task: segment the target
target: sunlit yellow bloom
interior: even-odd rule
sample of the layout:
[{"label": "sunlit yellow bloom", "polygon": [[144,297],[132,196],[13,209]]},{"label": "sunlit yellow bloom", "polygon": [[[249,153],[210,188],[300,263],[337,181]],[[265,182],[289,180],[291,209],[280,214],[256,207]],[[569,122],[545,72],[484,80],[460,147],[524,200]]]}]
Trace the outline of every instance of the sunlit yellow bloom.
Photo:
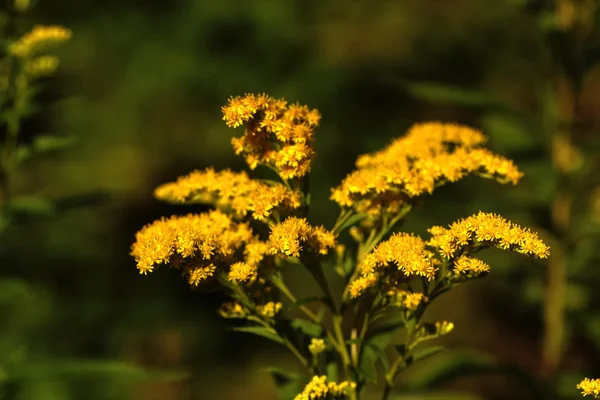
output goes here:
[{"label": "sunlit yellow bloom", "polygon": [[187,175],[180,177],[177,181],[161,185],[155,191],[155,195],[158,199],[175,203],[199,203],[212,204],[224,211],[230,211],[241,217],[251,213],[255,219],[262,220],[268,217],[276,210],[291,210],[301,206],[300,194],[287,189],[282,183],[267,183],[249,178],[245,172],[234,172],[230,170],[216,171],[211,168],[201,171],[195,171]]},{"label": "sunlit yellow bloom", "polygon": [[586,378],[578,384],[576,387],[582,391],[582,396],[585,397],[589,395],[595,398],[600,398],[600,379],[592,379]]},{"label": "sunlit yellow bloom", "polygon": [[351,283],[349,289],[352,297],[357,297],[367,288],[375,286],[378,280],[384,274],[393,274],[399,271],[405,277],[422,276],[429,280],[433,279],[437,270],[436,264],[433,258],[434,254],[425,248],[426,243],[420,237],[405,233],[397,233],[385,241],[380,243],[374,250],[365,257],[359,268],[361,268],[361,276]]},{"label": "sunlit yellow bloom", "polygon": [[45,26],[37,25],[31,31],[9,46],[9,52],[14,55],[21,58],[27,58],[36,54],[47,51],[64,42],[70,39],[71,35],[71,31],[68,29],[61,26]]},{"label": "sunlit yellow bloom", "polygon": [[222,305],[218,311],[220,315],[224,318],[236,318],[240,319],[246,317],[248,314],[242,305],[236,302],[227,302]]},{"label": "sunlit yellow bloom", "polygon": [[27,74],[33,77],[49,76],[54,74],[58,67],[60,62],[58,57],[54,56],[42,56],[31,59],[26,62],[24,67]]},{"label": "sunlit yellow bloom", "polygon": [[397,289],[393,289],[388,292],[387,295],[392,306],[400,307],[412,312],[416,311],[421,304],[428,301],[427,297],[422,293],[417,292],[415,293],[410,291]]},{"label": "sunlit yellow bloom", "polygon": [[308,348],[311,353],[311,354],[316,355],[320,354],[325,351],[326,347],[326,345],[324,339],[318,338],[311,338],[311,343]]},{"label": "sunlit yellow bloom", "polygon": [[328,250],[335,246],[335,235],[331,232],[322,227],[312,227],[305,218],[289,217],[284,221],[271,227],[271,233],[269,239],[269,243],[272,254],[283,254],[288,256],[299,257],[303,244],[307,244],[313,250],[321,254],[327,254]]},{"label": "sunlit yellow bloom", "polygon": [[[547,258],[549,254],[549,248],[538,237],[536,233],[506,220],[498,215],[480,212],[479,213],[454,223],[449,228],[435,227],[429,230],[433,237],[427,244],[434,248],[445,258],[454,258],[465,246],[491,246],[514,251],[538,258]],[[462,262],[462,264],[454,267],[459,269],[466,267],[466,262]],[[476,263],[481,271],[485,270],[485,266]],[[471,261],[470,268],[475,268]]]},{"label": "sunlit yellow bloom", "polygon": [[174,216],[155,221],[141,229],[136,235],[136,240],[132,247],[132,253],[137,263],[137,267],[142,275],[152,271],[158,265],[169,265],[189,270],[188,278],[191,284],[195,285],[213,274],[215,265],[228,264],[235,251],[241,248],[248,242],[254,239],[250,227],[246,224],[234,222],[231,218],[219,211],[213,211],[201,214],[191,214],[183,216]]},{"label": "sunlit yellow bloom", "polygon": [[259,313],[263,316],[268,318],[272,318],[280,311],[282,307],[282,303],[278,302],[268,302],[268,303],[262,306],[257,306],[256,308]]},{"label": "sunlit yellow bloom", "polygon": [[257,276],[257,266],[255,265],[248,264],[244,262],[238,262],[231,265],[230,270],[227,278],[231,281],[238,281],[242,282],[247,281]]},{"label": "sunlit yellow bloom", "polygon": [[428,193],[432,193],[435,188],[447,182],[454,182],[470,174],[493,178],[501,182],[517,183],[522,175],[512,161],[492,153],[480,147],[485,141],[483,134],[477,130],[461,125],[432,122],[413,125],[405,136],[395,140],[387,147],[377,152],[360,156],[356,163],[357,169],[345,178],[341,185],[333,189],[331,198],[343,207],[353,207],[358,211],[377,216],[383,212],[393,213],[412,198]]},{"label": "sunlit yellow bloom", "polygon": [[244,136],[232,139],[232,144],[236,154],[244,156],[250,168],[254,170],[260,163],[273,168],[285,179],[291,179],[305,176],[310,170],[310,165],[314,155],[314,132],[320,121],[320,115],[317,110],[311,110],[306,106],[295,104],[289,105],[282,99],[275,99],[264,94],[260,95],[248,94],[242,97],[236,97],[230,98],[227,105],[222,108],[223,118],[229,127],[237,127],[245,123],[246,127]]},{"label": "sunlit yellow bloom", "polygon": [[459,275],[470,277],[478,277],[487,273],[490,271],[490,267],[483,261],[473,257],[463,255],[454,261],[453,268],[453,272]]},{"label": "sunlit yellow bloom", "polygon": [[294,398],[294,400],[303,400],[326,399],[334,397],[334,398],[342,396],[348,396],[352,394],[356,388],[356,383],[347,381],[339,383],[332,382],[328,382],[326,376],[314,376],[310,382],[305,387],[303,391]]},{"label": "sunlit yellow bloom", "polygon": [[197,286],[202,281],[212,277],[216,269],[216,266],[212,264],[204,267],[199,267],[191,269],[188,273],[188,282],[193,286]]}]

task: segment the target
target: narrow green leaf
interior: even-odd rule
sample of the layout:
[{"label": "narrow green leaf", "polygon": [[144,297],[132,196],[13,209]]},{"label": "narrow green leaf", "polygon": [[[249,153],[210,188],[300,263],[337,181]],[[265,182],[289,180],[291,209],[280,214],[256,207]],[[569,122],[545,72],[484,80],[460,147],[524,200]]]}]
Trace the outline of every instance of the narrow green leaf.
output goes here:
[{"label": "narrow green leaf", "polygon": [[325,373],[327,377],[328,380],[331,381],[336,382],[338,378],[338,369],[337,362],[333,361],[327,363],[325,369]]},{"label": "narrow green leaf", "polygon": [[57,136],[45,134],[42,134],[37,136],[34,140],[33,144],[33,148],[34,152],[43,153],[59,150],[72,145],[74,141],[74,138],[70,136]]},{"label": "narrow green leaf", "polygon": [[278,367],[272,366],[270,367],[266,367],[259,370],[267,372],[274,378],[275,383],[278,387],[284,385],[288,384],[291,382],[300,380],[300,377],[296,374],[286,372]]},{"label": "narrow green leaf", "polygon": [[291,311],[297,308],[313,302],[318,302],[322,301],[322,298],[314,296],[315,297],[311,297],[300,299],[299,299],[293,303],[288,307],[288,311]]},{"label": "narrow green leaf", "polygon": [[424,360],[441,352],[446,350],[446,348],[442,346],[432,346],[419,350],[415,351],[412,356],[412,363],[417,362],[423,360]]},{"label": "narrow green leaf", "polygon": [[359,372],[366,381],[373,383],[377,383],[377,371],[376,364],[378,357],[374,350],[370,347],[364,347],[360,359],[360,364],[358,368]]},{"label": "narrow green leaf", "polygon": [[365,338],[365,342],[368,342],[378,346],[380,348],[385,348],[389,343],[394,335],[401,329],[405,326],[405,321],[401,319],[394,319],[387,322],[377,327],[373,330],[367,333]]},{"label": "narrow green leaf", "polygon": [[10,200],[6,206],[5,212],[17,218],[21,217],[25,218],[30,217],[46,217],[54,215],[56,212],[55,204],[50,200],[37,196],[21,196],[19,197],[15,197]]},{"label": "narrow green leaf", "polygon": [[382,349],[372,344],[368,344],[367,346],[372,350],[374,351],[376,355],[378,360],[381,360],[383,366],[386,371],[389,369],[389,359],[387,354],[384,349]]},{"label": "narrow green leaf", "polygon": [[314,322],[298,318],[291,321],[291,326],[295,329],[299,330],[305,334],[311,337],[320,337],[323,331],[322,327]]},{"label": "narrow green leaf", "polygon": [[109,376],[126,380],[167,380],[172,381],[185,379],[189,377],[189,373],[184,371],[164,371],[148,369],[135,365],[119,361],[102,360],[98,361],[90,360],[62,360],[60,361],[53,361],[24,364],[15,369],[8,372],[8,379],[25,379],[68,378]]},{"label": "narrow green leaf", "polygon": [[254,334],[274,341],[278,343],[283,343],[283,339],[275,332],[275,330],[260,326],[249,326],[245,327],[236,327],[232,328],[233,331],[240,332],[244,332]]},{"label": "narrow green leaf", "polygon": [[424,100],[435,103],[471,107],[497,107],[500,105],[497,99],[489,94],[479,90],[449,85],[444,83],[424,82],[404,82],[404,87],[407,92],[418,99]]},{"label": "narrow green leaf", "polygon": [[342,232],[345,229],[354,225],[364,219],[368,217],[368,215],[363,213],[357,213],[359,214],[355,214],[350,217],[339,227],[338,232]]}]

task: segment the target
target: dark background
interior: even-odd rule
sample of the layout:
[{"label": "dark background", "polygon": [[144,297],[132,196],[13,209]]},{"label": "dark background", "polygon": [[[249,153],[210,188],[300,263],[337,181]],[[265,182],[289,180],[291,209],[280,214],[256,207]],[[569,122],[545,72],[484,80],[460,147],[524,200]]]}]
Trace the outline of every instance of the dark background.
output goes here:
[{"label": "dark background", "polygon": [[[313,165],[313,223],[332,224],[340,210],[328,200],[329,192],[352,169],[356,155],[378,149],[404,132],[412,123],[433,120],[457,122],[480,128],[490,137],[489,149],[515,160],[527,175],[517,188],[473,177],[424,197],[403,229],[424,233],[427,226],[445,224],[480,210],[498,213],[538,231],[552,246],[565,238],[553,226],[552,203],[561,189],[578,198],[571,227],[599,231],[598,179],[593,175],[600,87],[593,46],[584,49],[585,66],[566,73],[577,85],[576,95],[562,92],[559,77],[567,63],[559,56],[574,49],[570,28],[561,25],[566,2],[453,0],[449,1],[197,0],[135,1],[48,0],[36,2],[34,8],[18,20],[24,32],[35,23],[63,25],[73,30],[73,40],[61,50],[61,67],[56,79],[44,81],[38,100],[42,109],[25,124],[23,141],[45,131],[76,138],[68,149],[24,163],[15,180],[16,190],[58,200],[65,212],[12,225],[0,237],[0,272],[8,284],[0,287],[0,348],[3,362],[24,365],[19,379],[4,380],[0,362],[0,395],[7,399],[276,399],[273,383],[261,367],[277,364],[298,370],[295,360],[280,347],[245,334],[231,332],[215,312],[223,297],[191,290],[175,271],[164,270],[140,277],[128,252],[137,230],[158,217],[194,209],[164,205],[151,197],[154,187],[198,167],[245,169],[243,160],[232,155],[230,137],[242,133],[225,127],[220,110],[230,96],[259,91],[318,108],[324,117],[317,133],[317,158]],[[431,316],[453,321],[457,327],[446,342],[452,349],[486,352],[535,376],[540,375],[548,262],[533,262],[519,255],[490,252],[491,277],[462,286],[434,307]],[[600,343],[600,314],[594,312],[598,253],[596,235],[568,242],[567,335],[564,357],[552,386],[559,392],[577,399],[576,382],[599,371],[596,345]],[[588,122],[573,133],[573,144],[584,160],[586,173],[571,179],[558,172],[550,148],[561,104],[576,96],[577,114]],[[443,387],[466,395],[439,398],[529,398],[518,384],[505,377],[468,378]],[[292,286],[301,293],[307,278],[299,273]],[[582,185],[561,185],[562,179],[584,181]],[[418,368],[403,383],[428,372]],[[184,377],[173,376],[173,371],[187,371]]]}]

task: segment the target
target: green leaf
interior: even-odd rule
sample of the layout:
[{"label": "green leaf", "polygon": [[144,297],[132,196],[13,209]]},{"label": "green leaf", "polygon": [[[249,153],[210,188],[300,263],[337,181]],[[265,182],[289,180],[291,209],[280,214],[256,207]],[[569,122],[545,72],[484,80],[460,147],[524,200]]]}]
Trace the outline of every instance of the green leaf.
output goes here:
[{"label": "green leaf", "polygon": [[419,361],[424,360],[441,352],[446,350],[446,348],[442,346],[432,346],[414,352],[411,358],[412,363],[418,362]]},{"label": "green leaf", "polygon": [[291,325],[294,329],[299,330],[305,334],[311,337],[320,337],[323,331],[322,327],[314,322],[298,318],[291,321]]},{"label": "green leaf", "polygon": [[336,361],[332,361],[328,363],[327,362],[325,369],[325,373],[329,381],[337,382],[338,376],[338,368],[337,363]]},{"label": "green leaf", "polygon": [[291,311],[297,308],[313,302],[318,302],[322,301],[322,298],[314,296],[315,297],[310,297],[302,299],[297,300],[294,302],[288,307],[288,311]]},{"label": "green leaf", "polygon": [[338,232],[342,232],[345,229],[354,225],[364,219],[368,217],[368,215],[363,213],[357,213],[348,218],[338,229]]},{"label": "green leaf", "polygon": [[5,209],[6,213],[15,217],[29,218],[34,217],[46,217],[54,215],[56,212],[55,204],[50,200],[37,196],[22,196],[12,198],[7,204]]},{"label": "green leaf", "polygon": [[275,330],[268,328],[260,326],[248,326],[246,327],[236,327],[232,328],[233,331],[240,332],[244,332],[254,334],[274,341],[281,344],[283,343],[283,339],[277,334]]},{"label": "green leaf", "polygon": [[377,355],[370,345],[369,347],[364,347],[360,358],[360,362],[358,367],[358,371],[361,376],[368,382],[377,383],[377,372],[376,363],[378,359]]},{"label": "green leaf", "polygon": [[34,140],[32,147],[33,151],[37,153],[45,153],[62,149],[71,146],[74,142],[74,138],[70,136],[55,136],[46,134],[42,134],[37,136]]},{"label": "green leaf", "polygon": [[378,360],[381,360],[383,366],[386,371],[389,369],[389,361],[388,356],[384,349],[380,348],[373,344],[370,343],[366,345],[372,350],[373,350],[376,355]]},{"label": "green leaf", "polygon": [[98,361],[92,360],[62,360],[60,361],[51,361],[25,364],[8,372],[8,379],[14,380],[28,379],[61,378],[98,377],[103,376],[108,376],[125,380],[160,380],[175,381],[185,379],[190,376],[188,372],[182,371],[165,371],[148,369],[135,365],[119,361],[102,360]]},{"label": "green leaf", "polygon": [[395,333],[396,333],[405,326],[405,321],[399,318],[388,321],[372,330],[366,334],[365,341],[378,346],[380,348],[384,348],[388,345]]},{"label": "green leaf", "polygon": [[501,103],[494,97],[488,93],[479,90],[462,87],[454,86],[442,83],[428,82],[412,82],[404,81],[403,86],[409,94],[419,99],[434,103],[460,106],[486,108],[506,108],[507,106]]},{"label": "green leaf", "polygon": [[0,303],[8,301],[19,301],[33,296],[33,291],[29,284],[22,280],[18,279],[7,278],[0,280]]},{"label": "green leaf", "polygon": [[291,382],[298,381],[301,379],[297,374],[289,373],[284,371],[278,367],[273,366],[271,367],[266,367],[259,370],[267,372],[272,376],[274,380],[276,385],[279,386],[287,384]]}]

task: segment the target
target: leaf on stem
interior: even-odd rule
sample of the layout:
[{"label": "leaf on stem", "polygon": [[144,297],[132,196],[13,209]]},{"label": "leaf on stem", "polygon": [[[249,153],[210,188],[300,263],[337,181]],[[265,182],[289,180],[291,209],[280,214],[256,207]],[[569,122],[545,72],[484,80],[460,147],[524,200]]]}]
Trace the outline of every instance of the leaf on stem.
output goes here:
[{"label": "leaf on stem", "polygon": [[234,331],[239,332],[244,332],[254,334],[263,337],[281,344],[285,341],[272,329],[260,326],[247,326],[245,327],[238,327],[230,328]]}]

